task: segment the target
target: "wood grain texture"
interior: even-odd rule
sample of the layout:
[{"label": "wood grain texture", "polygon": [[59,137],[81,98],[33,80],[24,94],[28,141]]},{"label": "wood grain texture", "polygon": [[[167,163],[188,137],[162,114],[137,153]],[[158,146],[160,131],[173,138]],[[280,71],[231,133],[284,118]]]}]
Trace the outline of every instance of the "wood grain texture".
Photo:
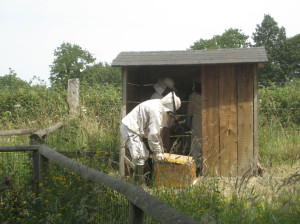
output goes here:
[{"label": "wood grain texture", "polygon": [[237,66],[238,86],[238,175],[241,176],[246,172],[252,167],[253,155],[253,77],[254,79],[253,72],[253,66],[255,65],[249,64],[241,65]]},{"label": "wood grain texture", "polygon": [[234,65],[223,65],[220,67],[219,84],[219,104],[220,110],[219,114],[220,118],[220,167],[222,176],[229,176],[231,175],[236,176],[237,172],[237,83]]},{"label": "wood grain texture", "polygon": [[253,151],[253,164],[254,172],[257,173],[258,169],[257,164],[258,166],[259,160],[259,153],[258,134],[259,115],[258,100],[258,71],[257,65],[254,65],[253,68],[254,83],[253,88],[253,120],[254,118],[253,127],[253,142],[254,146]]},{"label": "wood grain texture", "polygon": [[202,82],[202,93],[203,97],[202,106],[202,136],[203,158],[203,166],[204,172],[213,175],[220,175],[219,160],[219,109],[218,105],[219,89],[218,85],[219,73],[219,66],[203,66],[201,78]]}]

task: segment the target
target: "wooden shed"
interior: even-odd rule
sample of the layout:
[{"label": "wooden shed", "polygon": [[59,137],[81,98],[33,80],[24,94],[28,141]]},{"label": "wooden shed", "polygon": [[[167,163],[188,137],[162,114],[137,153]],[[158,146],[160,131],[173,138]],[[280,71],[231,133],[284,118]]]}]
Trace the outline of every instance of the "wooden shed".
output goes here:
[{"label": "wooden shed", "polygon": [[[149,99],[154,90],[153,86],[159,78],[170,77],[175,81],[178,95],[183,103],[178,112],[180,118],[184,121],[187,111],[187,103],[192,90],[192,85],[194,77],[201,77],[202,97],[202,146],[204,162],[204,171],[212,175],[233,176],[242,175],[249,170],[257,172],[258,150],[258,69],[268,59],[264,47],[256,48],[223,49],[213,50],[179,51],[133,52],[122,52],[112,61],[112,66],[122,67],[122,98],[121,117],[125,116],[139,103]],[[177,145],[178,149],[176,153],[187,155],[189,151],[190,136],[182,127],[171,133],[171,142]],[[120,154],[120,172],[124,175],[124,147]]]}]

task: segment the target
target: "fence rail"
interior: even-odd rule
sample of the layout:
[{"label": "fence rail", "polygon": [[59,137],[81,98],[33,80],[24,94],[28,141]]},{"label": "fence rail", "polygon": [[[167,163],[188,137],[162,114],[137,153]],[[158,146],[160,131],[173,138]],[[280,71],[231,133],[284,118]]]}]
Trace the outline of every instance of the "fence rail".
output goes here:
[{"label": "fence rail", "polygon": [[34,175],[35,179],[39,181],[43,181],[44,177],[47,173],[48,168],[45,161],[49,160],[68,170],[77,174],[84,178],[101,185],[105,185],[107,187],[120,193],[126,197],[129,202],[129,210],[128,223],[137,223],[135,224],[143,223],[144,212],[146,213],[159,222],[163,224],[189,224],[198,223],[187,216],[176,210],[171,207],[137,186],[117,178],[111,176],[79,163],[44,145],[30,145],[26,146],[0,146],[0,152],[30,151],[34,151],[36,154],[33,159]]},{"label": "fence rail", "polygon": [[24,129],[10,130],[0,131],[0,136],[6,136],[21,135],[25,135],[34,133],[37,130],[33,128],[29,128],[31,129]]}]

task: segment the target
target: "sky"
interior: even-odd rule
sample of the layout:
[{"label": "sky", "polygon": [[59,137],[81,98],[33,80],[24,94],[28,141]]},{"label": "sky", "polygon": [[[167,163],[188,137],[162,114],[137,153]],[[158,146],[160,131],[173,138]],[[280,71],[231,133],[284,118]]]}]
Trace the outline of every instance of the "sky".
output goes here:
[{"label": "sky", "polygon": [[256,26],[261,24],[265,14],[269,14],[277,22],[279,27],[284,27],[288,38],[300,33],[300,0],[294,0],[277,1],[271,0],[254,0],[250,1],[238,0],[149,0],[0,0],[0,77],[9,74],[9,68],[13,69],[22,80],[29,81],[35,76],[49,84],[50,70],[49,66],[54,62],[54,50],[64,42],[78,45],[83,49],[93,54],[96,59],[96,63],[101,62],[111,64],[113,60],[122,51],[152,51],[185,50],[201,38],[210,39],[215,35],[220,35],[230,28],[239,29],[251,38]]}]

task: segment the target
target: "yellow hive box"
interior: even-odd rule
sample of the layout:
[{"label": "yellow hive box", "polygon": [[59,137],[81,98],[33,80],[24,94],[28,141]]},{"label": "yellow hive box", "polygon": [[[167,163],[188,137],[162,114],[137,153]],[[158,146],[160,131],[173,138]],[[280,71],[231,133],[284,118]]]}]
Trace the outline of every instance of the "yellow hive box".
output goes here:
[{"label": "yellow hive box", "polygon": [[185,187],[190,186],[196,178],[196,169],[194,161],[192,157],[188,156],[180,155],[176,154],[164,153],[164,162],[154,162],[155,183],[160,186],[173,187]]}]

